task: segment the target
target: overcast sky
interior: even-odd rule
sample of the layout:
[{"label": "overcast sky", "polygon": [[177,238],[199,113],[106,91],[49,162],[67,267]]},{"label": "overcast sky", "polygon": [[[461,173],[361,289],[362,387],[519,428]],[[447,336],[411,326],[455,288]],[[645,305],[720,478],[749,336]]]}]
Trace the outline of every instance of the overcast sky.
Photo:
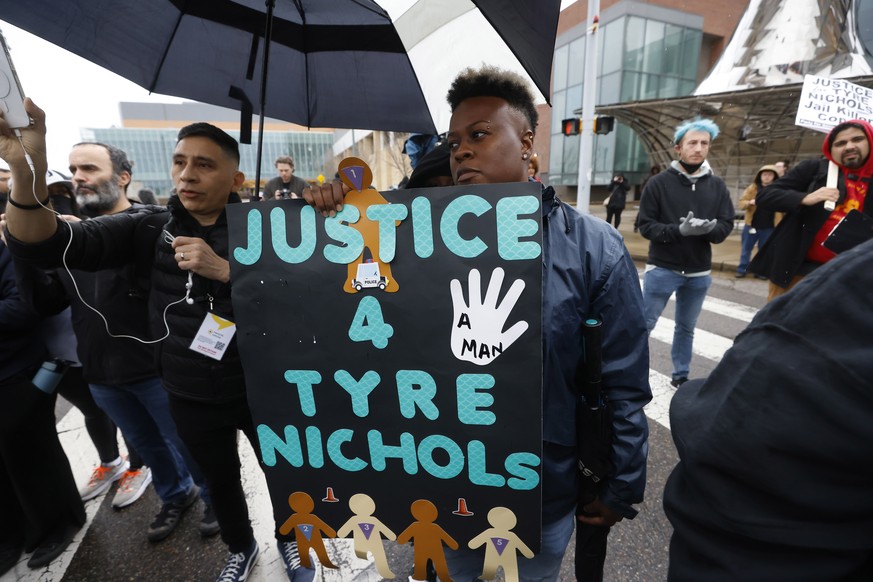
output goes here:
[{"label": "overcast sky", "polygon": [[[104,128],[121,125],[119,105],[121,101],[180,103],[182,99],[149,93],[144,89],[86,60],[0,20],[0,27],[7,40],[23,89],[47,114],[47,148],[49,168],[67,172],[67,155],[72,145],[80,141],[80,128]],[[562,0],[562,9],[576,1]]]}]

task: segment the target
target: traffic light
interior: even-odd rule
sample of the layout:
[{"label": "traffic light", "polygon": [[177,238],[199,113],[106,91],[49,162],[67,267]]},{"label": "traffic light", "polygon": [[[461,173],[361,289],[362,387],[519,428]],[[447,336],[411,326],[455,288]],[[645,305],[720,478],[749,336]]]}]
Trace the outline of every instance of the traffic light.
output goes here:
[{"label": "traffic light", "polygon": [[570,136],[579,134],[581,129],[581,120],[577,118],[570,118],[568,119],[563,119],[561,123],[562,125],[562,132],[564,136]]},{"label": "traffic light", "polygon": [[613,116],[596,116],[594,124],[594,133],[603,135],[608,134],[614,129],[615,119]]}]

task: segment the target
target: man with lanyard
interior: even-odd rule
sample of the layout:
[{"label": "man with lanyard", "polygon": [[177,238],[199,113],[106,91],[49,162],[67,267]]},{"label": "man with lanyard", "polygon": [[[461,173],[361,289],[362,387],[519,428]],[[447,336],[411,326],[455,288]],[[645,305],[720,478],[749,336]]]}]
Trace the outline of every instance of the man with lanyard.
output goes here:
[{"label": "man with lanyard", "polygon": [[[241,480],[237,438],[241,429],[254,445],[256,436],[248,406],[242,365],[234,336],[225,205],[240,201],[237,192],[245,177],[239,170],[239,144],[225,132],[207,123],[193,123],[180,130],[172,161],[171,175],[176,189],[166,208],[144,207],[140,212],[63,225],[42,205],[47,198],[45,182],[45,114],[27,98],[24,105],[35,123],[22,131],[20,143],[6,123],[0,120],[0,157],[9,161],[15,180],[34,183],[33,189],[18,192],[7,216],[9,247],[24,260],[45,263],[57,262],[69,244],[66,260],[71,266],[88,271],[129,265],[148,272],[151,284],[148,300],[153,339],[162,338],[156,345],[160,377],[168,394],[170,410],[181,438],[204,475],[223,540],[231,551],[218,581],[237,582],[247,579],[261,551],[254,537]],[[276,541],[290,579],[300,570],[296,544],[287,536]]]}]

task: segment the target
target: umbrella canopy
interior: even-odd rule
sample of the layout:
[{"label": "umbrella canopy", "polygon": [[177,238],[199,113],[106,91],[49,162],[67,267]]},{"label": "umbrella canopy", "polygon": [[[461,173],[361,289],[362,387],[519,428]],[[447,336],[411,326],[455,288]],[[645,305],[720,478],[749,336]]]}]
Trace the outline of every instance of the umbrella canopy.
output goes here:
[{"label": "umbrella canopy", "polygon": [[332,127],[436,133],[446,130],[449,115],[443,98],[453,77],[464,67],[490,63],[522,73],[547,97],[560,0],[385,0],[379,3],[369,0],[275,0],[265,95],[261,96],[266,15],[265,0],[43,0],[36,3],[17,0],[0,0],[0,15],[6,21],[135,82],[150,91],[256,113],[263,107],[269,116],[311,127]]}]

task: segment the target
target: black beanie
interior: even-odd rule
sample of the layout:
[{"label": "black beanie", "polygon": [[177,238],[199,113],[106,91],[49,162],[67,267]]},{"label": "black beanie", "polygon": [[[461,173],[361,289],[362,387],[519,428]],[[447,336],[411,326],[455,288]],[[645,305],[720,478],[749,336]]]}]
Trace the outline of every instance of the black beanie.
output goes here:
[{"label": "black beanie", "polygon": [[422,158],[419,161],[411,175],[405,187],[406,189],[426,187],[427,181],[435,177],[444,176],[451,177],[450,160],[450,151],[447,141],[439,144]]}]

